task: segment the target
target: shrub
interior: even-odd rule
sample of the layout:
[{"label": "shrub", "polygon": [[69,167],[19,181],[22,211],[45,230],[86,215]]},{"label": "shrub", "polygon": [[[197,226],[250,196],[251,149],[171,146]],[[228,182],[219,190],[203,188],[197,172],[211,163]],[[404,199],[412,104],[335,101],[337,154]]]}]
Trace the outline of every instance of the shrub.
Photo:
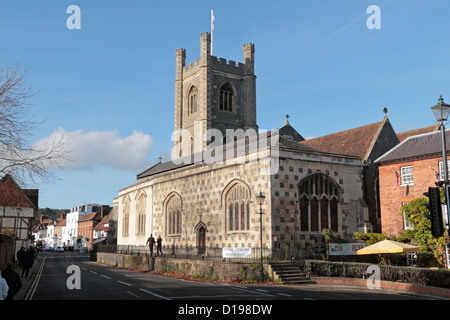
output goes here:
[{"label": "shrub", "polygon": [[[381,280],[399,282],[405,282],[418,285],[432,286],[446,288],[450,288],[450,271],[446,270],[437,270],[421,268],[416,268],[396,266],[378,265],[380,267],[381,275]],[[305,272],[311,276],[326,277],[337,277],[358,278],[362,278],[370,264],[360,263],[354,263],[334,262],[315,260],[305,260],[301,265]]]}]

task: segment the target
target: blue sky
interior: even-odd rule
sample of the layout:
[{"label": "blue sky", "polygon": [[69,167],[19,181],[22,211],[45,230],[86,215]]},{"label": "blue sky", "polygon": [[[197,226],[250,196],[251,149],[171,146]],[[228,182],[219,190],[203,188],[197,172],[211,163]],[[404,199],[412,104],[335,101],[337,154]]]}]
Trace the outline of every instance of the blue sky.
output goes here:
[{"label": "blue sky", "polygon": [[[172,144],[174,106],[175,49],[186,48],[188,64],[200,56],[200,33],[210,30],[210,10],[215,12],[214,55],[242,63],[242,44],[249,42],[255,43],[255,72],[257,76],[257,120],[260,128],[269,130],[280,127],[285,123],[285,113],[290,115],[289,122],[307,139],[380,121],[383,117],[382,108],[388,107],[388,116],[397,133],[434,124],[435,119],[430,109],[441,95],[450,103],[450,48],[448,16],[450,2],[443,0],[418,1],[414,0],[267,1],[263,0],[230,1],[83,0],[5,0],[0,3],[0,61],[2,67],[18,63],[27,70],[27,80],[36,93],[30,114],[46,122],[35,131],[35,140],[45,139],[55,132],[64,132],[76,138],[78,156],[71,167],[55,171],[58,181],[32,186],[40,189],[40,207],[69,208],[88,202],[111,204],[120,189],[136,182],[136,175],[158,160],[159,155],[167,156]],[[65,24],[70,15],[66,11],[71,4],[81,8],[81,30],[69,30]],[[378,5],[381,11],[381,29],[369,30],[365,23],[371,15],[365,12],[370,5]]]}]

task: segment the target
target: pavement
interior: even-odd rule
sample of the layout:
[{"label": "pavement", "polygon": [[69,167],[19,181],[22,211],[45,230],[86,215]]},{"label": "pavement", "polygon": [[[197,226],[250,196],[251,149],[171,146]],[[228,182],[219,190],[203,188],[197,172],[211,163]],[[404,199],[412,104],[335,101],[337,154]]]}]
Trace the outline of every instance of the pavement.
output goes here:
[{"label": "pavement", "polygon": [[[22,287],[19,292],[15,295],[14,300],[28,300],[29,295],[34,288],[33,287],[34,284],[37,279],[38,272],[41,266],[42,266],[45,259],[40,255],[38,253],[38,255],[32,266],[29,271],[28,276],[29,277],[23,277],[21,278],[22,282]],[[15,270],[20,276],[22,271],[20,267],[16,266],[14,270]]]}]

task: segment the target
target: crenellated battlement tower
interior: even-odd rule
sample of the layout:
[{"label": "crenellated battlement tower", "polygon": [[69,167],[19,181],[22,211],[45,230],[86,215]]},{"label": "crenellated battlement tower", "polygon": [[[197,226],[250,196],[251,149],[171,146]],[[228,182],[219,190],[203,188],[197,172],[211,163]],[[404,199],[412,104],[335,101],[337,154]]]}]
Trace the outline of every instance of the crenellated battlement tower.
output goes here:
[{"label": "crenellated battlement tower", "polygon": [[[258,130],[256,119],[256,77],[254,73],[254,58],[255,46],[251,42],[243,45],[244,62],[241,63],[211,56],[211,34],[207,32],[201,34],[201,57],[186,66],[186,50],[181,48],[176,50],[175,108],[175,130],[186,129],[192,134],[190,153],[203,151],[206,147],[206,142],[202,142],[202,144],[194,144],[194,122],[201,122],[203,134],[210,128],[219,129],[225,137],[226,129],[242,129],[246,130],[250,128]],[[174,141],[175,145],[181,141]]]}]

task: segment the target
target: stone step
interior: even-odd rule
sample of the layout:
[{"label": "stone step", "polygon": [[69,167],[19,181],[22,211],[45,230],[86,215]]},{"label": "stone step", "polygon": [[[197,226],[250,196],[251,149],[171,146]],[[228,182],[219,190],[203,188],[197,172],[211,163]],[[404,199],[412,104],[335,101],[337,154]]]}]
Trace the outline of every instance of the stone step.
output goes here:
[{"label": "stone step", "polygon": [[298,266],[289,262],[271,262],[270,264],[273,272],[276,274],[277,278],[281,280],[282,283],[287,284],[298,284],[313,283],[305,273],[301,271]]}]

